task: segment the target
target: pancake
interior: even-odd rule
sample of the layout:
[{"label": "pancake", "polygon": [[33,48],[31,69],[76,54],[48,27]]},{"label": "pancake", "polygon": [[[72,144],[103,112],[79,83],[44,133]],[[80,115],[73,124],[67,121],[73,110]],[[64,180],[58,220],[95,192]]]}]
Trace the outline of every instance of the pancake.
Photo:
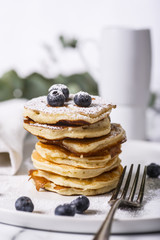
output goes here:
[{"label": "pancake", "polygon": [[81,140],[79,139],[71,139],[53,140],[47,140],[43,138],[38,137],[39,140],[44,143],[51,144],[55,144],[59,146],[61,146],[74,153],[78,154],[82,154],[85,156],[89,156],[106,149],[108,149],[119,144],[121,144],[125,142],[126,140],[126,135],[124,129],[120,126],[122,125],[117,124],[113,123],[115,124],[111,124],[111,129],[110,133],[104,136],[96,138],[86,139]]},{"label": "pancake", "polygon": [[118,156],[115,157],[108,161],[104,167],[94,168],[87,168],[77,167],[65,164],[59,164],[51,162],[44,158],[35,150],[34,150],[31,157],[32,157],[33,165],[38,169],[55,173],[60,175],[65,176],[76,178],[80,178],[83,179],[95,177],[103,173],[111,170],[114,168],[119,166],[120,162],[120,160]]},{"label": "pancake", "polygon": [[73,166],[77,167],[88,168],[99,168],[104,167],[111,158],[117,155],[121,152],[120,147],[120,145],[116,147],[112,150],[110,152],[106,150],[107,151],[103,151],[97,155],[91,156],[86,157],[82,155],[78,156],[63,148],[56,145],[49,145],[38,142],[35,146],[36,151],[44,158],[51,162],[57,163],[60,164],[64,164]]},{"label": "pancake", "polygon": [[[65,187],[57,185],[53,183],[48,181],[44,184],[43,183],[43,178],[39,178],[38,181],[39,183],[37,184],[41,184],[41,181],[44,189],[51,192],[55,192],[59,194],[68,196],[75,195],[80,195],[93,196],[103,194],[109,192],[115,188],[116,188],[118,181],[118,180],[113,181],[111,185],[102,188],[96,189],[88,189],[86,190],[78,188]],[[37,182],[37,181],[35,178],[33,181],[36,186]]]},{"label": "pancake", "polygon": [[96,123],[90,125],[78,126],[72,126],[60,125],[62,126],[56,125],[42,124],[36,123],[29,119],[24,119],[24,123],[23,125],[25,129],[29,132],[34,135],[45,139],[52,140],[68,138],[74,138],[78,139],[89,138],[97,137],[105,135],[109,133],[111,129],[110,121],[108,117]]},{"label": "pancake", "polygon": [[31,170],[29,174],[34,182],[38,191],[40,190],[40,188],[59,193],[63,195],[93,195],[102,194],[110,191],[114,189],[116,186],[123,169],[121,165],[120,166],[107,173],[104,173],[97,177],[88,179],[82,179],[63,177],[59,175],[39,170]]},{"label": "pancake", "polygon": [[47,96],[43,96],[36,98],[34,98],[26,103],[24,107],[24,111],[23,116],[31,119],[35,122],[45,124],[55,124],[59,122],[65,122],[73,124],[83,125],[87,123],[90,124],[96,123],[105,118],[108,117],[112,109],[116,107],[115,105],[110,104],[106,104],[106,103],[101,97],[97,96],[91,96],[92,98],[92,102],[90,106],[88,107],[79,107],[75,104],[73,100],[74,96],[73,94],[70,94],[69,100],[61,107],[52,107],[47,104]]},{"label": "pancake", "polygon": [[38,177],[42,177],[56,184],[57,185],[68,187],[79,188],[81,188],[85,190],[88,189],[96,189],[104,187],[110,183],[116,178],[116,179],[119,178],[120,175],[122,170],[123,169],[121,165],[118,167],[113,169],[112,171],[103,173],[100,175],[96,177],[87,179],[82,179],[66,177],[56,174],[53,173],[40,170],[30,170],[29,175],[32,177],[30,178]]}]

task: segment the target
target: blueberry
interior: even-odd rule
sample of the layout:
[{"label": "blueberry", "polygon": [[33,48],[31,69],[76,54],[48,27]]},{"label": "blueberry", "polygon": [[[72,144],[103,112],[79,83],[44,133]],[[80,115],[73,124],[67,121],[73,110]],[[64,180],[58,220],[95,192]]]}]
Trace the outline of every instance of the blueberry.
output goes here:
[{"label": "blueberry", "polygon": [[61,93],[63,93],[65,97],[65,101],[67,101],[69,96],[69,91],[68,87],[63,84],[55,84],[51,86],[48,91],[49,92],[53,90],[58,90],[63,92]]},{"label": "blueberry", "polygon": [[65,99],[64,95],[61,91],[57,90],[53,90],[49,92],[47,96],[47,101],[50,106],[55,106],[53,107],[59,106],[63,106],[64,104]]},{"label": "blueberry", "polygon": [[34,208],[34,206],[30,198],[25,196],[21,196],[23,197],[18,198],[15,203],[15,206],[16,210],[28,212],[32,212]]},{"label": "blueberry", "polygon": [[84,212],[86,210],[87,210],[90,204],[89,200],[85,195],[84,197],[83,195],[79,197],[71,202],[71,205],[74,205],[76,210],[76,213],[80,213],[80,214]]},{"label": "blueberry", "polygon": [[147,174],[149,177],[156,178],[160,175],[160,166],[154,163],[151,163],[151,164],[147,166]]},{"label": "blueberry", "polygon": [[70,204],[63,204],[65,205],[60,205],[56,207],[55,211],[55,215],[72,216],[74,216],[76,211],[75,210],[75,206]]},{"label": "blueberry", "polygon": [[80,91],[80,93],[79,91],[76,95],[75,93],[74,100],[75,104],[81,107],[86,107],[90,106],[91,102],[92,102],[92,98],[91,97],[88,93]]}]

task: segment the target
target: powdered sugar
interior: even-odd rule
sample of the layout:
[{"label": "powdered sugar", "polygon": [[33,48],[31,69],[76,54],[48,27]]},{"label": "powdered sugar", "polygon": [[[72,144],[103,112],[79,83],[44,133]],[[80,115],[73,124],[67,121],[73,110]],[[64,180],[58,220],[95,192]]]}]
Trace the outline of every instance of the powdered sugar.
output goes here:
[{"label": "powdered sugar", "polygon": [[34,123],[30,123],[32,122],[28,123],[32,126],[41,127],[51,129],[55,130],[53,129],[57,130],[63,128],[60,126],[58,126],[46,124]]},{"label": "powdered sugar", "polygon": [[52,107],[47,104],[47,97],[45,96],[41,96],[37,98],[35,98],[31,100],[26,103],[25,108],[27,108],[35,111],[47,113],[52,114],[68,114],[66,115],[76,114],[89,115],[91,116],[96,114],[98,113],[102,113],[110,110],[114,106],[110,104],[107,104],[101,97],[97,96],[91,96],[92,98],[92,102],[90,106],[88,107],[79,107],[76,105],[75,104],[73,100],[74,96],[75,95],[71,94],[70,95],[69,101],[65,102],[64,106],[60,107]]},{"label": "powdered sugar", "polygon": [[[29,177],[21,175],[18,176],[10,177],[0,176],[1,183],[0,190],[1,195],[0,200],[0,209],[15,210],[14,204],[17,198],[21,196],[27,196],[31,198],[35,206],[35,212],[39,212],[45,214],[54,215],[54,210],[58,205],[70,202],[77,197],[73,196],[62,196],[52,192],[48,192],[44,191],[37,192],[35,188],[32,183],[27,181]],[[142,219],[159,218],[160,196],[160,179],[151,179],[147,179],[145,194],[142,208],[137,210],[129,209],[117,210],[115,218],[120,220],[131,219]],[[108,201],[111,197],[111,193],[103,195],[90,197],[89,196],[90,202],[90,206],[88,210],[85,215],[76,215],[75,218],[90,218],[91,216],[90,214],[94,215],[94,218],[105,217],[110,208]]]},{"label": "powdered sugar", "polygon": [[87,96],[88,94],[89,93],[82,91],[79,91],[79,92],[75,94],[79,96],[81,95],[83,95]]}]

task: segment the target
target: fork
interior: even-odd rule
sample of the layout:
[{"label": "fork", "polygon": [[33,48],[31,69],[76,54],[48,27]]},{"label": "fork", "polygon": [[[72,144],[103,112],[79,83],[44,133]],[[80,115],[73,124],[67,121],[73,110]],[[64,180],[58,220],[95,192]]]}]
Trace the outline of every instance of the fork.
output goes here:
[{"label": "fork", "polygon": [[119,198],[118,196],[122,187],[122,185],[126,170],[127,166],[125,166],[122,173],[116,188],[110,200],[109,201],[110,206],[111,204],[111,208],[107,216],[104,221],[99,230],[93,239],[94,240],[108,240],[109,238],[112,222],[114,214],[117,208],[121,206],[126,207],[140,208],[143,199],[144,193],[145,184],[147,168],[145,165],[144,169],[143,174],[137,198],[134,200],[136,190],[139,177],[140,173],[140,163],[137,168],[137,169],[131,189],[128,197],[126,197],[127,195],[128,190],[131,184],[131,181],[133,169],[133,164],[132,164],[129,171],[128,175],[121,193]]}]

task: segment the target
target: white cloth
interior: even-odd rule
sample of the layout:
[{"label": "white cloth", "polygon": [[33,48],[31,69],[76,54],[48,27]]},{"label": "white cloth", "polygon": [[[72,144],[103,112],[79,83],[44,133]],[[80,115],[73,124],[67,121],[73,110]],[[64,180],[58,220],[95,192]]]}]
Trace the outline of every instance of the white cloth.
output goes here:
[{"label": "white cloth", "polygon": [[6,101],[0,102],[0,175],[14,175],[18,170],[19,169],[22,162],[23,156],[23,145],[24,139],[26,132],[23,128],[23,116],[22,118],[23,108],[26,101],[25,99],[13,99]]}]

